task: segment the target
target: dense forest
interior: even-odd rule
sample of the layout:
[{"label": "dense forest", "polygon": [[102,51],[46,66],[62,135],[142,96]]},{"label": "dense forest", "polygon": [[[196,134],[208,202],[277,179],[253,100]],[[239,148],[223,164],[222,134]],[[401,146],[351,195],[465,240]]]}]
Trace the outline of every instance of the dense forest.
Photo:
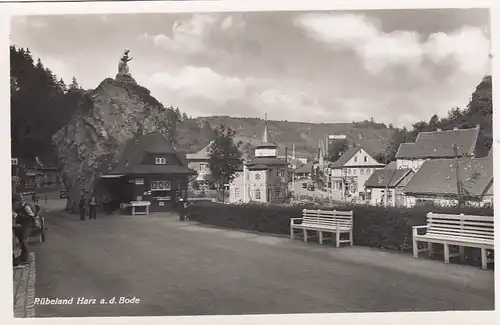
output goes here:
[{"label": "dense forest", "polygon": [[[29,50],[10,46],[11,72],[11,126],[12,156],[30,161],[37,157],[47,164],[57,164],[57,158],[52,143],[52,134],[67,124],[76,111],[78,103],[86,91],[80,87],[77,79],[73,78],[69,84],[57,76],[38,59],[35,63]],[[317,149],[318,141],[333,133],[344,134],[352,141],[365,142],[380,159],[385,146],[388,160],[392,160],[400,143],[414,141],[419,131],[429,130],[473,127],[478,124],[482,127],[478,147],[481,155],[486,155],[492,145],[492,83],[491,76],[487,76],[480,83],[472,95],[469,105],[465,109],[452,108],[446,117],[433,116],[427,121],[421,121],[412,125],[412,129],[389,127],[372,119],[360,122],[346,123],[322,123],[318,124],[281,121],[268,121],[273,139],[282,149],[286,146],[290,151],[293,143],[298,152],[313,155]],[[170,116],[175,127],[176,141],[181,150],[195,151],[205,146],[213,135],[213,129],[220,124],[230,127],[237,132],[236,140],[243,142],[243,150],[250,152],[254,143],[258,142],[262,133],[264,120],[255,118],[241,118],[222,116],[190,118],[178,108],[169,107],[172,112]]]}]

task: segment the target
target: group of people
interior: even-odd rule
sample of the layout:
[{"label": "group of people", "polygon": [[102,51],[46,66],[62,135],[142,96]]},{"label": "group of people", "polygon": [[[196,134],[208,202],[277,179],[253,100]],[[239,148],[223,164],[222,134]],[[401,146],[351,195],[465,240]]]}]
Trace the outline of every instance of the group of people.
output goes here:
[{"label": "group of people", "polygon": [[96,212],[96,208],[97,204],[95,195],[91,195],[89,199],[87,204],[87,200],[85,194],[82,194],[80,198],[79,205],[80,220],[83,221],[86,219],[87,213],[88,211],[88,215],[89,219],[96,219],[97,214]]},{"label": "group of people", "polygon": [[30,231],[39,209],[35,203],[33,207],[27,202],[26,202],[22,196],[15,196],[13,199],[12,213],[13,237],[13,248],[15,248],[18,242],[21,249],[20,255],[16,257],[15,251],[13,251],[13,264],[14,268],[24,268],[28,262],[29,256],[28,244],[27,243]]}]

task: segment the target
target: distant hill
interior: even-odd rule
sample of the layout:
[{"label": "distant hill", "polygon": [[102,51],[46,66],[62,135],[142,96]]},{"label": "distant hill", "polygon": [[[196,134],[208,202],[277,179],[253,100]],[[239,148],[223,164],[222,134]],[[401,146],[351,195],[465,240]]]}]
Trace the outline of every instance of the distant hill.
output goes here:
[{"label": "distant hill", "polygon": [[[346,135],[348,142],[364,146],[371,153],[379,153],[383,151],[385,145],[390,142],[394,132],[393,128],[388,128],[383,124],[368,121],[353,123],[314,123],[279,121],[268,121],[268,125],[272,139],[280,148],[280,154],[285,154],[285,146],[292,154],[292,147],[295,143],[296,155],[306,156],[310,158],[317,156],[318,142],[333,134],[341,134]],[[257,118],[244,118],[225,116],[210,116],[184,120],[177,127],[177,138],[179,149],[189,152],[194,152],[200,149],[210,141],[211,130],[221,124],[234,129],[237,133],[236,140],[243,142],[247,148],[251,148],[260,141],[264,127],[264,120]]]}]

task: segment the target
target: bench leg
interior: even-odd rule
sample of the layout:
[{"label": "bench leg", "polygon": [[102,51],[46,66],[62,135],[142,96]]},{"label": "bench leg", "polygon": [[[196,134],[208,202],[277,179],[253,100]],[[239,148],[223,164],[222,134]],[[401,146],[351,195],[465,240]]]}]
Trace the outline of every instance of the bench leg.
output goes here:
[{"label": "bench leg", "polygon": [[433,252],[433,244],[432,242],[428,242],[428,253],[429,257],[432,256]]},{"label": "bench leg", "polygon": [[349,233],[350,239],[350,246],[353,246],[353,232],[351,229]]},{"label": "bench leg", "polygon": [[444,244],[444,262],[447,264],[449,264],[450,260],[449,244],[448,246],[448,244]]},{"label": "bench leg", "polygon": [[323,235],[322,231],[318,231],[318,239],[320,246],[323,242]]},{"label": "bench leg", "polygon": [[481,258],[482,268],[483,270],[487,270],[487,250],[485,248],[481,248]]},{"label": "bench leg", "polygon": [[135,216],[135,206],[132,206],[132,211],[131,211],[133,216]]},{"label": "bench leg", "polygon": [[459,249],[459,254],[461,261],[464,261],[465,259],[465,248],[462,246],[460,246]]},{"label": "bench leg", "polygon": [[337,229],[336,234],[336,247],[339,248],[340,246],[340,233],[339,229]]},{"label": "bench leg", "polygon": [[307,242],[307,229],[303,229],[303,232],[304,242]]},{"label": "bench leg", "polygon": [[416,260],[418,257],[418,243],[414,238],[413,240],[413,256]]},{"label": "bench leg", "polygon": [[294,240],[294,229],[291,225],[290,228],[290,240]]}]

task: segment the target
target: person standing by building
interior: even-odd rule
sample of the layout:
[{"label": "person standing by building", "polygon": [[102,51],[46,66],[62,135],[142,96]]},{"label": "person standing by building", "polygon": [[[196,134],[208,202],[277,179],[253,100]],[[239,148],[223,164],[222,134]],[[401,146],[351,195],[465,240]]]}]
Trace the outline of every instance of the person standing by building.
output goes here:
[{"label": "person standing by building", "polygon": [[79,203],[79,207],[80,219],[81,221],[85,221],[86,213],[86,207],[85,196],[86,195],[82,194]]},{"label": "person standing by building", "polygon": [[14,211],[17,215],[15,219],[15,230],[14,228],[15,235],[21,247],[21,253],[19,257],[19,262],[25,264],[28,262],[29,254],[28,246],[27,242],[29,235],[30,230],[34,221],[35,215],[29,204],[22,198],[20,200],[18,199],[14,204]]},{"label": "person standing by building", "polygon": [[96,204],[97,206],[95,195],[92,195],[90,200],[89,203],[89,219],[96,219]]}]

